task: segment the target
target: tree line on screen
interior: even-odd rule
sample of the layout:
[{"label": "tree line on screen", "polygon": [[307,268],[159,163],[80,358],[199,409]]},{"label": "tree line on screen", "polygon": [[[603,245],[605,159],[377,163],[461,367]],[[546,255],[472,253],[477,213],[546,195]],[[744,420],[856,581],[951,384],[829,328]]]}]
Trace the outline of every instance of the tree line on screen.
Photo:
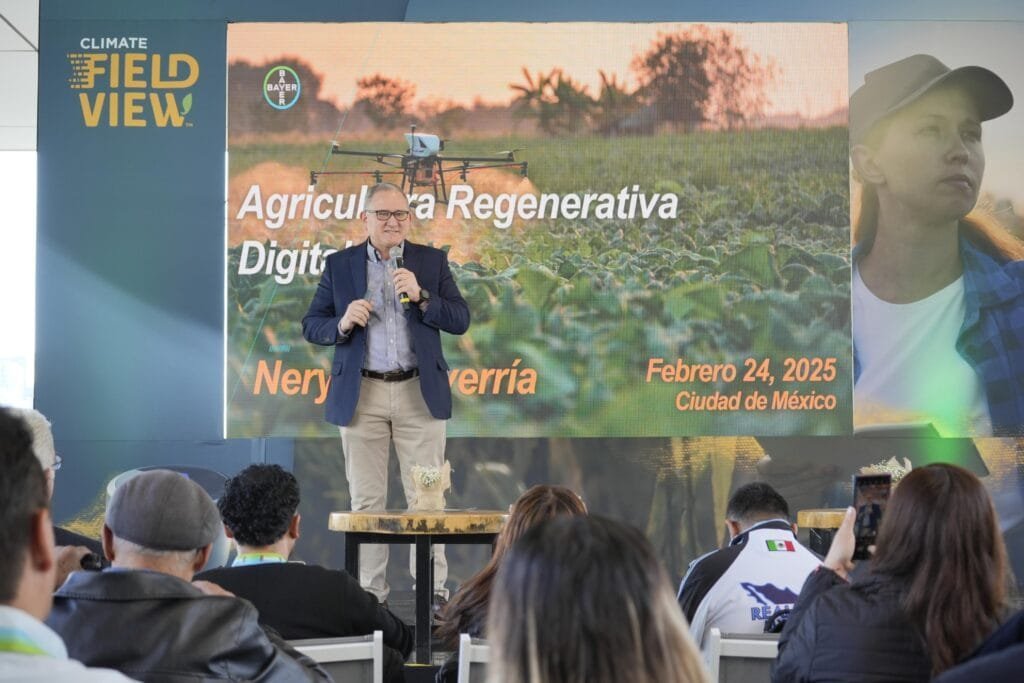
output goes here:
[{"label": "tree line on screen", "polygon": [[[422,239],[442,248],[453,246],[452,269],[475,318],[468,334],[444,339],[452,368],[531,368],[538,374],[536,393],[524,397],[503,392],[471,395],[457,385],[452,435],[507,436],[511,424],[519,436],[626,436],[771,433],[826,434],[844,431],[849,422],[849,381],[826,386],[801,383],[786,389],[838,394],[842,408],[824,415],[797,411],[783,415],[709,414],[676,411],[673,400],[680,387],[642,381],[649,357],[740,364],[748,357],[773,357],[781,373],[783,358],[815,355],[849,358],[849,220],[847,136],[843,111],[834,125],[782,131],[765,125],[768,86],[776,74],[721,30],[696,27],[659,36],[633,58],[631,81],[603,72],[600,91],[593,94],[557,67],[540,73],[523,71],[504,104],[477,102],[467,106],[416,99],[414,85],[380,73],[361,78],[347,111],[321,99],[321,79],[307,65],[284,59],[302,78],[303,98],[288,112],[273,111],[258,95],[266,70],[278,63],[230,65],[231,192],[259,177],[268,186],[305,182],[309,171],[323,164],[325,144],[342,127],[344,139],[358,138],[360,148],[396,150],[408,123],[419,122],[424,131],[455,137],[460,155],[493,154],[496,149],[529,148],[529,178],[500,170],[471,179],[478,191],[514,191],[522,182],[555,194],[636,187],[679,197],[680,214],[674,219],[629,220],[555,219],[498,230],[472,221],[432,221]],[[229,248],[229,417],[242,435],[324,435],[324,427],[311,397],[252,395],[255,365],[284,359],[294,368],[329,368],[329,355],[301,340],[300,322],[318,278],[304,274],[284,288],[268,275],[239,276],[240,243]],[[267,238],[293,248],[308,239],[336,247],[363,236],[361,225],[334,218],[323,221],[295,221]],[[330,170],[364,173],[376,163],[359,157],[330,158]],[[318,192],[348,192],[354,176],[321,177]],[[850,377],[846,362],[839,377]]]},{"label": "tree line on screen", "polygon": [[[659,34],[646,51],[635,55],[630,67],[637,85],[632,87],[617,75],[599,70],[600,86],[596,94],[558,66],[532,73],[523,66],[522,81],[508,84],[512,95],[510,104],[491,104],[478,100],[469,105],[438,99],[416,100],[416,85],[397,76],[376,73],[357,79],[353,104],[346,110],[321,97],[322,77],[305,61],[289,57],[257,65],[238,60],[229,65],[229,112],[232,134],[280,132],[333,133],[344,118],[346,133],[404,128],[411,123],[424,124],[441,136],[465,135],[464,127],[472,120],[473,128],[488,120],[489,134],[503,128],[549,135],[600,133],[604,135],[647,135],[668,130],[685,132],[705,127],[737,129],[763,118],[769,100],[768,91],[778,73],[775,65],[741,46],[731,31],[699,25],[675,32]],[[251,93],[258,92],[267,70],[276,65],[288,65],[300,75],[304,94],[286,117],[281,115]]]},{"label": "tree line on screen", "polygon": [[543,132],[551,134],[575,131],[582,123],[592,131],[605,134],[628,133],[652,134],[659,126],[668,125],[678,130],[689,131],[707,124],[726,129],[739,128],[763,115],[768,101],[767,90],[776,76],[776,67],[739,45],[730,31],[699,25],[676,33],[660,34],[647,51],[634,57],[631,67],[639,85],[632,90],[615,75],[599,71],[601,86],[596,98],[590,95],[587,86],[580,84],[557,67],[533,76],[523,68],[524,83],[510,86],[516,94],[513,104],[519,116],[533,118]]}]

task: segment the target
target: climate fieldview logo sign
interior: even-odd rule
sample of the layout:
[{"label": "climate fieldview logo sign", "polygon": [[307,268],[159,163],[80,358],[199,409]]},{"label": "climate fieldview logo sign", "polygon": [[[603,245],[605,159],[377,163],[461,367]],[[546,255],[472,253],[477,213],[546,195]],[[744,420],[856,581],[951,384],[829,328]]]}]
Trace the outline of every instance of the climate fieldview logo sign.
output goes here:
[{"label": "climate fieldview logo sign", "polygon": [[186,53],[149,53],[147,37],[122,37],[82,38],[79,44],[80,51],[67,54],[73,75],[68,79],[71,90],[77,91],[83,121],[87,127],[192,127],[186,118],[193,105],[192,95],[188,90],[199,79],[200,67],[195,57]]}]

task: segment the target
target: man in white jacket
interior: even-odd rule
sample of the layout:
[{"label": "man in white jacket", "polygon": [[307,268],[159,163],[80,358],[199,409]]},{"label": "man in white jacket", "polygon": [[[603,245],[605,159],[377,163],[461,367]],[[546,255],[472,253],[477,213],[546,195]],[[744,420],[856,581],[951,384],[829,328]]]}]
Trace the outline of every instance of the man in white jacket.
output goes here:
[{"label": "man in white jacket", "polygon": [[130,680],[118,672],[106,669],[90,669],[68,658],[62,638],[41,621],[50,610],[57,565],[46,478],[33,452],[31,435],[24,421],[6,409],[0,408],[0,500],[0,603],[0,681],[59,683],[66,680],[87,683],[122,683]]},{"label": "man in white jacket", "polygon": [[691,563],[680,587],[678,600],[691,626],[691,632],[698,645],[705,652],[711,628],[718,628],[724,633],[762,633],[767,620],[780,610],[791,609],[808,574],[820,564],[820,559],[796,541],[796,525],[790,522],[788,505],[783,497],[765,482],[755,482],[739,488],[730,498],[726,512],[726,525],[731,540],[728,546],[699,557]]}]

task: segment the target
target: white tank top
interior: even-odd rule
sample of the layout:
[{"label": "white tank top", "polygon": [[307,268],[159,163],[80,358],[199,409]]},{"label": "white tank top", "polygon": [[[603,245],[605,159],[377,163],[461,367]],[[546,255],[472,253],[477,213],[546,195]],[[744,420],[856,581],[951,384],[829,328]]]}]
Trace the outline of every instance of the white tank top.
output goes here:
[{"label": "white tank top", "polygon": [[864,284],[858,269],[853,270],[853,338],[861,370],[854,388],[854,429],[875,425],[931,422],[942,436],[991,436],[991,422],[982,384],[976,372],[957,352],[955,345],[965,315],[964,284],[962,277],[926,298],[908,304],[894,304],[879,299]]}]

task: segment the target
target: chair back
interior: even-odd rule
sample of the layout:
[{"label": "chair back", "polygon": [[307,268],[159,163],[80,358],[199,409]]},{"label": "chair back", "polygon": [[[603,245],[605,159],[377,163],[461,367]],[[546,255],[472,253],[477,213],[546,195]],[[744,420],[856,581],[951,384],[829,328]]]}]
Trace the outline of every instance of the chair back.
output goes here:
[{"label": "chair back", "polygon": [[778,634],[723,634],[718,628],[712,628],[709,637],[707,653],[712,682],[722,683],[766,683],[770,681],[771,666],[778,653]]},{"label": "chair back", "polygon": [[318,662],[337,683],[383,683],[383,632],[377,629],[372,635],[335,638],[322,638],[289,641],[290,645],[300,652]]},{"label": "chair back", "polygon": [[457,683],[482,683],[486,677],[486,666],[489,661],[489,645],[486,640],[471,638],[469,634],[461,633],[459,640],[459,654]]}]

